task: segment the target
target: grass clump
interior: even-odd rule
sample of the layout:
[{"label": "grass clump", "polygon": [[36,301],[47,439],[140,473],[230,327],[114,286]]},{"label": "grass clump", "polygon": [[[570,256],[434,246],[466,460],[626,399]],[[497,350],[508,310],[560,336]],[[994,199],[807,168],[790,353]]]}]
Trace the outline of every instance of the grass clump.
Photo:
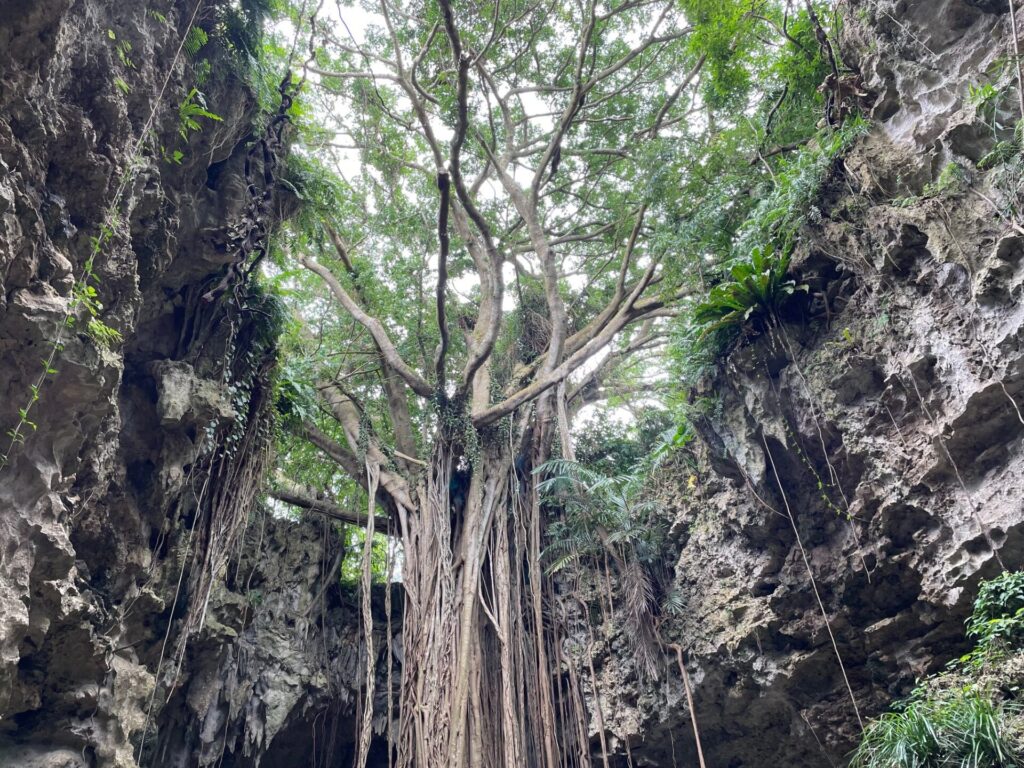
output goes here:
[{"label": "grass clump", "polygon": [[1020,713],[1020,706],[1014,702],[999,702],[985,692],[970,686],[937,694],[921,687],[902,705],[903,709],[885,714],[869,724],[851,763],[851,768],[1008,768],[1020,765],[1020,753],[1007,735],[1009,718]]},{"label": "grass clump", "polygon": [[982,584],[966,627],[968,636],[978,639],[975,649],[951,663],[945,672],[923,681],[909,697],[868,725],[850,763],[851,768],[1016,768],[1024,765],[1024,707],[1017,697],[1024,667],[1024,572],[1008,572]]}]

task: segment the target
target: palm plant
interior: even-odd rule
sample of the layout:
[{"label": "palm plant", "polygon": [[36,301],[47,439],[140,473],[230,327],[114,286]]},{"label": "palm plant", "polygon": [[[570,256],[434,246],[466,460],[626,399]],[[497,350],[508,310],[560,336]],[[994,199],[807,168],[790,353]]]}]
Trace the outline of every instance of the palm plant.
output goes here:
[{"label": "palm plant", "polygon": [[549,572],[557,572],[571,563],[609,553],[618,561],[652,562],[658,555],[663,532],[657,518],[662,508],[658,503],[641,495],[645,475],[639,472],[615,475],[605,475],[574,461],[553,459],[540,467],[537,473],[548,476],[538,484],[537,489],[549,502],[553,502],[562,510],[560,519],[552,523],[549,529],[549,543],[544,552]]},{"label": "palm plant", "polygon": [[656,652],[659,644],[656,628],[655,576],[660,562],[664,530],[660,504],[642,495],[646,474],[640,471],[612,476],[604,475],[573,461],[555,459],[544,464],[538,471],[549,476],[538,484],[538,491],[562,511],[561,518],[549,525],[549,543],[543,552],[551,574],[583,560],[597,566],[609,554],[618,571],[621,584],[621,606],[620,615],[626,636],[632,644],[639,671],[652,678],[657,676]]}]

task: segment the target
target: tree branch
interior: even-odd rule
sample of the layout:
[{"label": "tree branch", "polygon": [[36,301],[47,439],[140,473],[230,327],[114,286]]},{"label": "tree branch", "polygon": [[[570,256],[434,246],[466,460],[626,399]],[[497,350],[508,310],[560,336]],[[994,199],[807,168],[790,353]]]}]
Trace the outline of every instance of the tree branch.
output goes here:
[{"label": "tree branch", "polygon": [[[381,373],[381,377],[396,443],[398,450],[409,456],[414,456],[417,448],[414,436],[404,382],[388,363],[381,347],[375,342]],[[344,243],[336,231],[329,225],[324,225],[327,231],[339,258],[352,279],[357,296],[365,303],[365,297],[359,285],[358,275]]]},{"label": "tree branch", "polygon": [[[368,519],[367,513],[360,511],[356,512],[345,509],[328,499],[319,498],[313,491],[294,482],[279,472],[275,474],[273,479],[276,487],[268,491],[268,495],[284,503],[352,525],[365,526]],[[376,518],[376,525],[386,530],[389,518],[381,516]]]},{"label": "tree branch", "polygon": [[448,263],[450,244],[448,228],[448,220],[450,200],[450,179],[448,173],[438,173],[437,184],[440,194],[440,203],[438,217],[439,260],[436,293],[436,310],[440,339],[435,357],[435,374],[437,389],[442,392],[445,390],[446,373],[446,358],[450,341],[446,311],[446,292],[448,276]]},{"label": "tree branch", "polygon": [[477,372],[490,355],[500,332],[504,286],[502,271],[503,259],[496,248],[490,227],[470,196],[466,187],[461,168],[461,151],[468,128],[468,72],[471,62],[463,51],[450,0],[439,0],[445,32],[449,40],[457,73],[457,122],[451,149],[451,177],[459,202],[483,240],[487,258],[481,261],[481,301],[480,314],[471,340],[469,357],[464,369],[460,395],[470,388]]},{"label": "tree branch", "polygon": [[322,278],[344,309],[369,332],[388,365],[406,382],[415,393],[423,397],[429,397],[433,394],[434,388],[406,364],[397,351],[380,321],[363,310],[352,298],[330,270],[304,254],[299,260],[302,265]]}]

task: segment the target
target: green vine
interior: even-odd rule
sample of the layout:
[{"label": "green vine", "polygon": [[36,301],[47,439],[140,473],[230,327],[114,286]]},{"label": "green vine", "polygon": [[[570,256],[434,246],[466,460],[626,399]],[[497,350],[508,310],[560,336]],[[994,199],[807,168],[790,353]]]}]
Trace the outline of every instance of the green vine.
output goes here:
[{"label": "green vine", "polygon": [[[108,209],[104,224],[100,226],[99,235],[92,237],[89,256],[83,268],[82,277],[76,280],[72,287],[70,300],[45,358],[41,358],[41,369],[30,389],[29,396],[25,405],[19,408],[19,421],[5,433],[10,440],[6,449],[0,456],[0,471],[9,464],[14,449],[19,445],[24,444],[27,433],[36,430],[37,425],[29,416],[40,399],[42,389],[48,378],[57,373],[55,366],[58,354],[64,349],[64,334],[66,330],[77,326],[80,321],[79,315],[84,311],[85,331],[98,347],[108,348],[123,341],[122,333],[100,320],[100,314],[103,308],[94,283],[99,282],[94,270],[97,258],[114,232],[119,220],[117,213]],[[119,200],[127,184],[128,170],[134,169],[134,163],[129,163],[115,198]]]}]

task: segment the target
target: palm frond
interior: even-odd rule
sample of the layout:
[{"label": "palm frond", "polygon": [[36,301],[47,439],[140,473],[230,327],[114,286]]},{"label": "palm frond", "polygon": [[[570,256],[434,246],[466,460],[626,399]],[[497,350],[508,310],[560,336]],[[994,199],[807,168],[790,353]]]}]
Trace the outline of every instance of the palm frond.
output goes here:
[{"label": "palm frond", "polygon": [[627,566],[623,575],[624,587],[623,611],[625,624],[625,634],[632,644],[637,668],[641,675],[649,679],[657,679],[657,658],[658,648],[655,615],[656,604],[652,582],[646,569],[639,562],[631,561]]}]

